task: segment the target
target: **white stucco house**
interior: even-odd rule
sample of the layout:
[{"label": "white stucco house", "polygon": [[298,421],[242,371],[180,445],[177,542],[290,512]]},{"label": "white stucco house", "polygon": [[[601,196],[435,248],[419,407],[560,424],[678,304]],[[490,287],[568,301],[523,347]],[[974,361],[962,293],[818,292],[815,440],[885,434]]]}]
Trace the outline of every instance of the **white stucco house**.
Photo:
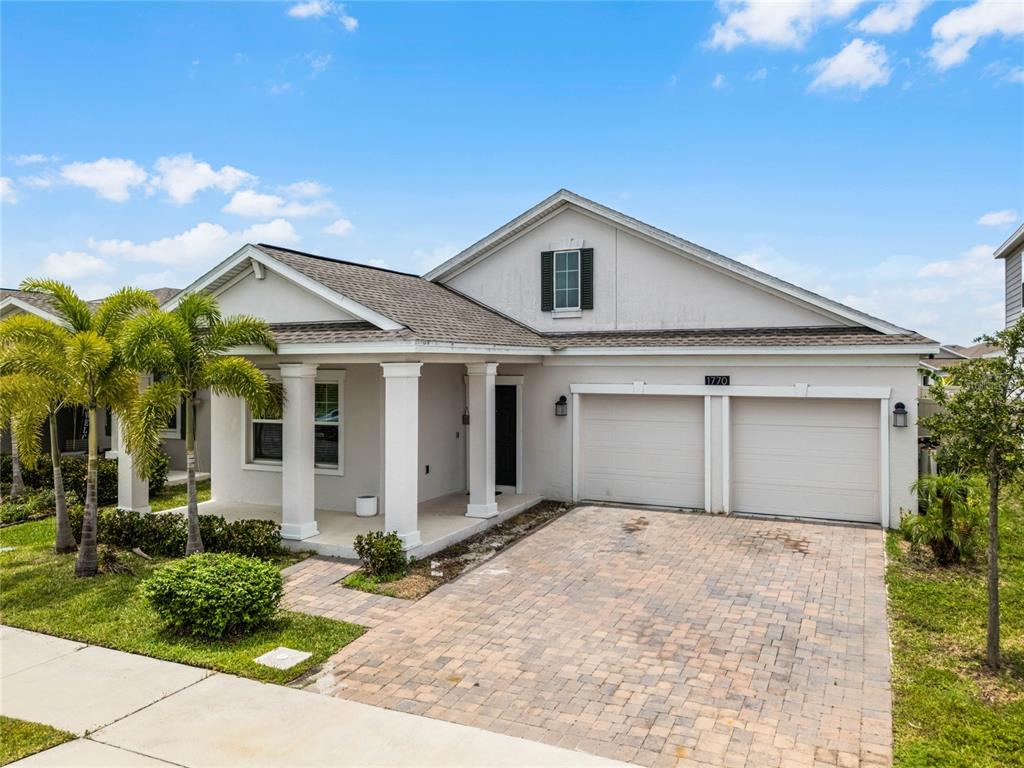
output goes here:
[{"label": "white stucco house", "polygon": [[[242,349],[266,374],[283,382],[287,405],[277,419],[254,420],[239,399],[210,397],[212,497],[202,511],[281,520],[283,537],[304,548],[351,557],[351,537],[372,528],[398,531],[411,554],[423,556],[545,498],[897,525],[901,509],[917,510],[910,486],[917,476],[917,361],[940,350],[931,340],[751,268],[563,189],[421,277],[261,244],[244,246],[184,290],[215,292],[225,313],[252,313],[270,322],[279,342],[278,354]],[[352,512],[359,496],[377,496],[381,515],[361,519]]]}]

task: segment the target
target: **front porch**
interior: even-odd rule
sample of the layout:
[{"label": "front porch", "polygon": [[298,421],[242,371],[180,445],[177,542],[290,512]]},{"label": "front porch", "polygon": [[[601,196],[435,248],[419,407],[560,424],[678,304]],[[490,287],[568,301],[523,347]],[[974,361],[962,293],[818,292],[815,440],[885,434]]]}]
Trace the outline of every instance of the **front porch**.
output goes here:
[{"label": "front porch", "polygon": [[[419,503],[417,513],[422,544],[409,550],[408,555],[422,559],[456,542],[480,532],[533,506],[541,500],[540,496],[527,494],[501,493],[496,496],[497,516],[484,519],[466,516],[467,493],[457,492]],[[317,535],[301,540],[283,539],[284,546],[296,551],[312,551],[320,555],[345,558],[357,558],[352,544],[357,535],[371,531],[383,531],[385,527],[384,515],[379,513],[373,517],[358,517],[352,512],[316,509],[315,520],[319,531]],[[229,521],[248,519],[271,520],[280,524],[282,520],[282,509],[280,505],[268,505],[231,501],[210,500],[199,504],[199,514],[218,515]],[[181,507],[168,512],[185,513],[188,509]]]}]

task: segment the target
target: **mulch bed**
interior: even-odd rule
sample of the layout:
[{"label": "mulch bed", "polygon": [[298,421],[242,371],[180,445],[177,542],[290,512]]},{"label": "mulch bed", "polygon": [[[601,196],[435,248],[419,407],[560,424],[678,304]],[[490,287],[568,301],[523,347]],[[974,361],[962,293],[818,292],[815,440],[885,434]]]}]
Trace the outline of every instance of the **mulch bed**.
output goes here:
[{"label": "mulch bed", "polygon": [[[574,505],[565,503],[545,500],[513,517],[487,530],[455,544],[429,557],[412,562],[405,577],[389,582],[374,584],[364,578],[361,582],[366,591],[399,598],[415,600],[420,598],[490,559],[519,540],[551,522],[572,509]],[[342,582],[346,586],[357,588],[353,585]]]}]

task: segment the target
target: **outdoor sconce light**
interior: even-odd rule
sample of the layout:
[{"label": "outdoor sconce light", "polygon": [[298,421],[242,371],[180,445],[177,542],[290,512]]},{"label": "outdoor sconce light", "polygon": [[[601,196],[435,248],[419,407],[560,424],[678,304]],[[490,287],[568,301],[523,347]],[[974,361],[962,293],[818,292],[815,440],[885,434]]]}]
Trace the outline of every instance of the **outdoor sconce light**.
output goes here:
[{"label": "outdoor sconce light", "polygon": [[893,414],[893,427],[908,427],[907,414],[907,409],[903,402],[897,402],[894,407]]},{"label": "outdoor sconce light", "polygon": [[566,416],[568,412],[568,407],[566,395],[562,395],[555,403],[555,416]]}]

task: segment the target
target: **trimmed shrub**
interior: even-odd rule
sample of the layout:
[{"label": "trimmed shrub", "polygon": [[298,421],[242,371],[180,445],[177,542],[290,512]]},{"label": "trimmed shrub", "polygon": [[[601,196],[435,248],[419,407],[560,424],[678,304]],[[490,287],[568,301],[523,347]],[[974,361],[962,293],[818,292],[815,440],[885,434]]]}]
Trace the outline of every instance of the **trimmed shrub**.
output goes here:
[{"label": "trimmed shrub", "polygon": [[365,534],[357,535],[354,541],[354,548],[362,563],[364,571],[369,575],[381,580],[388,580],[405,576],[408,570],[408,560],[398,533],[373,531]]},{"label": "trimmed shrub", "polygon": [[904,516],[901,522],[901,532],[915,551],[928,546],[938,565],[945,566],[974,560],[983,549],[987,525],[987,487],[984,479],[978,476],[969,477],[952,474],[922,476],[912,489],[918,493],[920,514]]},{"label": "trimmed shrub", "polygon": [[41,490],[27,489],[25,497],[15,502],[7,500],[0,504],[0,524],[6,525],[44,517],[55,513],[55,495],[51,487]]},{"label": "trimmed shrub", "polygon": [[[86,493],[88,457],[79,455],[61,457],[61,466],[65,490],[74,492],[80,498],[84,500]],[[117,504],[117,460],[102,458],[98,459],[97,496],[99,506]],[[33,469],[23,468],[23,478],[27,488],[43,488],[52,487],[53,482],[52,463],[49,456],[41,456]],[[161,454],[154,466],[149,483],[150,493],[156,493],[164,488],[169,470],[170,458],[165,454]],[[11,456],[5,454],[0,459],[0,476],[8,479],[11,475]]]},{"label": "trimmed shrub", "polygon": [[[98,542],[128,549],[137,547],[150,556],[179,557],[184,554],[187,540],[187,521],[185,515],[174,513],[145,514],[136,511],[120,509],[104,509],[98,513]],[[223,517],[200,514],[200,531],[206,552],[228,552],[255,557],[270,558],[281,555],[280,526],[272,521],[256,520],[225,521]],[[83,509],[79,506],[69,510],[72,530],[80,541]]]},{"label": "trimmed shrub", "polygon": [[216,638],[245,633],[269,621],[275,614],[283,594],[283,580],[276,566],[260,560],[233,554],[196,554],[162,568],[141,585],[142,594],[164,622],[175,631],[203,637]]}]

